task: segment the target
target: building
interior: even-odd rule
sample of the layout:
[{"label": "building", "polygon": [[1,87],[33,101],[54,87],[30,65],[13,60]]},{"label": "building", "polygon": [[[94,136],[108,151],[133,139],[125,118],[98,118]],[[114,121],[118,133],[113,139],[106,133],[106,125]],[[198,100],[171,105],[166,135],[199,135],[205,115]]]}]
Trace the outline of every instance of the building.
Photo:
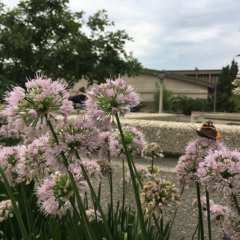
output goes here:
[{"label": "building", "polygon": [[[184,95],[193,98],[201,98],[210,100],[213,99],[215,86],[218,80],[221,70],[199,70],[196,68],[195,70],[173,71],[163,71],[148,69],[143,70],[139,76],[131,77],[123,76],[123,80],[134,86],[136,90],[140,95],[142,99],[147,105],[151,109],[152,102],[154,93],[157,89],[156,87],[156,83],[160,84],[160,80],[157,75],[159,74],[166,73],[166,76],[164,77],[163,84],[165,88],[173,92],[173,96]],[[72,95],[74,95],[75,91],[83,86],[87,87],[87,81],[83,79],[75,84],[74,88],[70,90]]]}]

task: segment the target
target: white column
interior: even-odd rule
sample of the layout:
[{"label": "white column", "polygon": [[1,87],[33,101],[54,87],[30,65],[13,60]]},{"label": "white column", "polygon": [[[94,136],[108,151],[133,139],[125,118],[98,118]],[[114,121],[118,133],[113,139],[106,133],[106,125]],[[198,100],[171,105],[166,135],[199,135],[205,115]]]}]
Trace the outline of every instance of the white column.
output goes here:
[{"label": "white column", "polygon": [[163,81],[160,80],[160,89],[159,104],[159,113],[162,113],[163,99]]}]

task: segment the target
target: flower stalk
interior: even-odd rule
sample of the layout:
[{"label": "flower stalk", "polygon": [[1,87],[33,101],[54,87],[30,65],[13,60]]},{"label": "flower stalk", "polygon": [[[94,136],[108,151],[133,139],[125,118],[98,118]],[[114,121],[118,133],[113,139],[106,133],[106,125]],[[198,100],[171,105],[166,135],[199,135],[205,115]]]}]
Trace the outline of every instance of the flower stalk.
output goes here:
[{"label": "flower stalk", "polygon": [[116,112],[116,117],[117,123],[121,136],[124,149],[126,154],[128,165],[130,172],[132,180],[135,197],[136,202],[138,211],[138,215],[140,222],[142,233],[143,240],[147,240],[148,239],[146,231],[146,227],[144,219],[144,217],[141,205],[139,193],[136,181],[134,174],[133,168],[130,157],[129,155],[130,155],[126,145],[122,129],[118,114]]}]

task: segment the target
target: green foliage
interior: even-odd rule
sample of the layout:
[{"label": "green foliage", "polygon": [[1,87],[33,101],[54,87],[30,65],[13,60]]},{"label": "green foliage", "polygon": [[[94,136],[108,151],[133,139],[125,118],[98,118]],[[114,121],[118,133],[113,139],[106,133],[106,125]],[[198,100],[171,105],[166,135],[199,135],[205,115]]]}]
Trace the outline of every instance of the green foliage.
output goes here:
[{"label": "green foliage", "polygon": [[[191,111],[209,111],[211,110],[206,99],[201,99],[197,98],[195,99],[188,97],[184,96],[180,96],[174,97],[172,92],[166,89],[164,85],[163,86],[163,111],[168,112],[182,113],[186,115],[191,115]],[[154,94],[153,101],[154,106],[156,111],[158,111],[159,107],[159,103],[160,89],[159,85],[157,83],[155,84],[157,89]]]},{"label": "green foliage", "polygon": [[224,112],[222,111],[231,112],[236,111],[236,109],[239,109],[238,105],[240,105],[236,102],[238,102],[237,98],[233,97],[233,92],[232,94],[233,87],[232,83],[236,77],[238,70],[238,63],[233,60],[230,67],[228,64],[226,67],[223,67],[222,71],[219,77],[219,81],[217,87],[216,109],[219,112]]},{"label": "green foliage", "polygon": [[[78,12],[72,13],[67,6],[68,0],[31,0],[27,1],[21,1],[15,9],[8,9],[0,2],[0,19],[1,23],[0,34],[0,53],[1,57],[0,64],[0,95],[12,83],[16,83],[23,87],[26,77],[32,77],[37,72],[43,73],[49,77],[65,79],[70,87],[76,82],[83,77],[91,84],[96,80],[100,83],[104,79],[111,76],[113,78],[119,74],[123,75],[134,76],[139,74],[142,68],[137,59],[133,57],[132,53],[127,53],[124,49],[125,43],[132,40],[124,30],[119,30],[115,32],[107,31],[107,28],[115,24],[109,20],[105,10],[99,11],[86,21],[83,18],[83,12]],[[84,25],[91,30],[90,37],[81,31]]]},{"label": "green foliage", "polygon": [[174,97],[171,99],[173,108],[172,106],[173,111],[178,112],[180,112],[186,115],[191,115],[191,111],[210,111],[211,109],[211,108],[208,104],[208,103],[207,99],[202,99],[198,98],[194,99],[189,97],[183,96],[176,96],[178,97]]},{"label": "green foliage", "polygon": [[[173,95],[172,91],[167,90],[163,84],[163,111],[171,111],[172,109],[172,104],[171,100],[173,96]],[[157,112],[159,109],[159,103],[160,91],[160,87],[158,83],[156,81],[155,85],[157,89],[154,93],[153,100],[154,107]]]}]

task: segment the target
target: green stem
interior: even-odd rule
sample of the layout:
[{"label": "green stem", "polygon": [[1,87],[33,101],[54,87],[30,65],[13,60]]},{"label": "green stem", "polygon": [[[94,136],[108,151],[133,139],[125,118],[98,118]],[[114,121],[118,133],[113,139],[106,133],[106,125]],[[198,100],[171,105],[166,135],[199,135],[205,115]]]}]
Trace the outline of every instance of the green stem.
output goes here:
[{"label": "green stem", "polygon": [[155,214],[153,214],[153,218],[155,223],[156,228],[157,227],[160,238],[160,240],[164,240],[163,232],[162,231],[158,224]]},{"label": "green stem", "polygon": [[[84,179],[87,181],[89,187],[93,198],[95,203],[97,206],[102,218],[105,228],[106,231],[108,235],[109,239],[109,240],[113,240],[112,237],[109,227],[107,223],[106,218],[104,214],[101,206],[99,202],[95,192],[91,183],[84,167],[82,164],[83,163],[80,163],[80,167],[81,167]],[[79,155],[77,149],[75,152],[77,159],[79,159],[81,162],[81,159]]]},{"label": "green stem", "polygon": [[234,201],[235,205],[239,215],[240,217],[240,210],[237,199],[236,195],[232,194],[232,197]]},{"label": "green stem", "polygon": [[[94,240],[96,239],[88,218],[85,210],[84,205],[81,198],[79,194],[79,190],[78,189],[75,181],[71,172],[68,170],[69,175],[72,185],[73,183],[74,193],[75,193],[78,204],[78,206],[83,217],[85,225],[86,225],[87,237],[92,240]],[[49,127],[55,140],[58,145],[59,143],[59,142],[56,134],[51,123],[52,122],[47,119],[47,115],[45,115],[46,120]],[[63,151],[61,151],[61,156],[67,169],[68,169],[68,164],[67,160]],[[73,209],[74,208],[76,207],[72,205]],[[83,228],[85,227],[84,225]]]},{"label": "green stem", "polygon": [[123,189],[122,195],[123,195],[122,210],[122,219],[121,226],[123,230],[124,224],[124,213],[125,203],[125,199],[126,195],[125,190],[126,185],[125,180],[125,172],[124,159],[122,159],[123,173],[123,183],[122,187],[123,185],[122,191]]},{"label": "green stem", "polygon": [[154,163],[153,162],[154,158],[152,158],[152,169],[151,174],[153,174],[153,167]]},{"label": "green stem", "polygon": [[29,238],[23,222],[22,219],[20,212],[16,203],[16,201],[14,197],[13,193],[10,186],[5,174],[2,168],[0,166],[0,173],[2,177],[4,183],[10,199],[11,201],[14,212],[18,221],[18,223],[20,227],[24,240],[29,240]]},{"label": "green stem", "polygon": [[130,153],[130,158],[133,168],[134,171],[136,176],[137,176],[137,178],[141,187],[142,190],[143,186],[143,185],[140,177],[137,171],[135,164],[131,155]]},{"label": "green stem", "polygon": [[161,215],[160,224],[162,234],[164,229],[163,228],[163,212],[161,208],[160,210]]},{"label": "green stem", "polygon": [[[110,203],[111,201],[110,205],[111,203],[110,208],[110,214],[111,218],[110,223],[112,236],[114,236],[114,227],[113,223],[114,225],[113,221],[114,217],[113,212],[113,194],[112,179],[112,172],[109,173],[109,177],[110,193]],[[108,160],[110,163],[110,152],[108,149]]]},{"label": "green stem", "polygon": [[197,197],[198,203],[199,219],[199,229],[201,233],[201,240],[204,240],[204,234],[203,223],[202,212],[201,205],[200,190],[200,185],[198,181],[197,186]]},{"label": "green stem", "polygon": [[[168,232],[166,239],[167,240],[170,238],[171,230],[173,226],[177,211],[178,211],[178,209],[177,207],[174,213],[173,219],[172,220],[171,225]],[[185,186],[183,186],[181,190],[180,197],[181,198],[184,191]]]},{"label": "green stem", "polygon": [[133,187],[135,195],[136,204],[137,204],[138,213],[138,217],[139,217],[143,240],[147,240],[148,239],[146,231],[146,229],[143,212],[142,209],[140,198],[136,181],[131,161],[128,150],[126,144],[122,129],[119,118],[117,112],[116,114],[116,118],[118,126],[120,132],[123,145],[126,155],[129,169],[132,180]]},{"label": "green stem", "polygon": [[211,237],[211,227],[210,212],[210,206],[209,197],[209,193],[207,189],[206,190],[206,195],[207,209],[207,213],[208,227],[209,240],[213,239]]},{"label": "green stem", "polygon": [[198,223],[192,237],[192,240],[194,240],[194,238],[198,228]]}]

